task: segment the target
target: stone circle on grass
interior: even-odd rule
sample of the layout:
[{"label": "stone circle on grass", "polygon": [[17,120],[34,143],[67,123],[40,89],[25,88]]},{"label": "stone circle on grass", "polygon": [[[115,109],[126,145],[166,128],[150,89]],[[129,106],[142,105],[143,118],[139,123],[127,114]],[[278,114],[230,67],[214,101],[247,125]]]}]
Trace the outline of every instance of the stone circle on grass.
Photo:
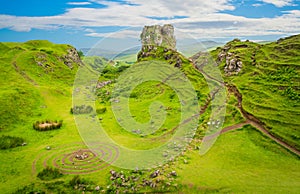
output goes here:
[{"label": "stone circle on grass", "polygon": [[[97,154],[93,153],[90,149],[86,148],[83,143],[75,143],[73,144],[69,144],[56,147],[52,147],[51,151],[43,149],[43,152],[33,161],[32,168],[33,174],[36,174],[38,168],[45,168],[48,166],[52,166],[60,170],[64,174],[87,174],[95,172],[105,168],[109,166],[117,159],[119,154],[118,150],[114,147],[109,145],[99,143],[95,143],[94,148],[98,150]],[[104,162],[108,160],[110,162]]]}]

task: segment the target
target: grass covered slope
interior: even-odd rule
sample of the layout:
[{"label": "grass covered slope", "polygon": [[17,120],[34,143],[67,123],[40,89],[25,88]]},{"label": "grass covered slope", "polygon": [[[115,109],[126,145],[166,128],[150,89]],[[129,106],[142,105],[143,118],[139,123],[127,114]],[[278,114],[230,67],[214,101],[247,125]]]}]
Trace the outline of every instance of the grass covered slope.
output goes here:
[{"label": "grass covered slope", "polygon": [[182,189],[184,193],[298,193],[300,188],[299,181],[300,181],[299,170],[300,163],[299,159],[274,142],[251,126],[247,125],[242,128],[228,132],[220,136],[215,144],[208,153],[201,157],[196,150],[188,152],[185,157],[188,162],[186,165],[181,158],[176,162],[176,166],[180,181],[185,186]]},{"label": "grass covered slope", "polygon": [[[88,118],[94,122],[100,122],[111,138],[124,147],[143,150],[157,147],[169,140],[180,120],[180,101],[173,89],[166,84],[155,81],[144,82],[133,89],[129,96],[129,108],[135,120],[141,122],[146,122],[150,120],[149,108],[153,102],[158,101],[163,103],[159,111],[166,112],[166,122],[154,133],[144,135],[137,127],[127,131],[121,127],[118,119],[112,111],[113,91],[117,79],[134,65],[120,59],[116,62],[99,57],[85,57],[82,64],[76,50],[72,46],[53,44],[47,41],[31,41],[24,43],[0,43],[0,79],[1,83],[0,90],[0,139],[4,146],[0,150],[0,186],[2,193],[44,193],[82,193],[85,187],[85,193],[115,193],[119,191],[134,192],[233,193],[298,193],[300,188],[300,167],[299,158],[250,125],[244,125],[221,134],[209,152],[201,157],[199,148],[212,111],[207,83],[204,77],[185,56],[173,50],[158,46],[155,48],[148,45],[138,55],[137,59],[141,62],[153,61],[166,63],[180,70],[187,76],[194,87],[203,112],[200,116],[198,129],[192,143],[177,157],[163,165],[147,170],[128,170],[108,165],[94,155],[81,140],[73,116],[70,112],[71,106],[73,113],[82,118]],[[242,96],[243,108],[264,123],[269,131],[291,145],[298,147],[299,141],[299,82],[299,35],[263,45],[235,40],[225,45],[227,52],[243,63],[240,73],[224,73],[225,59],[219,61],[219,55],[225,47],[210,52],[218,63],[225,82],[237,87]],[[72,93],[74,77],[78,69],[84,66],[90,72],[98,76],[96,90],[95,115],[84,114],[90,110],[89,104],[76,104],[72,107]],[[233,126],[246,120],[238,107],[240,102],[233,93],[229,92],[227,96],[227,108],[223,128]],[[40,132],[33,129],[32,123],[46,120],[56,121],[64,120],[61,129]],[[103,152],[109,151],[113,159],[119,151],[105,144]],[[162,173],[156,177],[150,178],[157,169]],[[128,180],[124,185],[121,174]],[[178,147],[170,147],[170,152]],[[116,172],[112,174],[111,169]]]},{"label": "grass covered slope", "polygon": [[[96,106],[99,118],[101,118],[101,124],[111,138],[120,144],[126,147],[138,149],[149,149],[161,145],[170,139],[174,133],[174,130],[179,126],[181,112],[180,108],[181,104],[176,94],[173,89],[163,83],[155,81],[147,81],[137,86],[132,92],[129,97],[129,107],[131,115],[136,122],[146,123],[152,121],[149,112],[149,108],[154,101],[159,101],[161,104],[159,112],[166,112],[166,119],[161,127],[153,133],[146,135],[141,132],[140,129],[132,127],[129,129],[123,129],[118,120],[125,120],[116,117],[112,111],[112,101],[117,101],[112,96],[116,80],[122,72],[125,74],[131,71],[126,72],[126,68],[130,68],[133,72],[135,68],[134,66],[114,65],[108,65],[102,70],[98,83]],[[196,91],[196,94],[199,99],[199,104],[204,105],[205,101],[208,96],[208,88],[204,78],[193,66],[190,61],[183,56],[173,50],[158,46],[156,49],[146,51],[148,56],[147,57],[138,55],[139,62],[151,62],[155,63],[164,62],[172,68],[180,59],[180,65],[176,69],[181,71],[188,77]],[[114,106],[120,106],[122,105],[116,104]],[[142,72],[146,74],[150,72]],[[104,109],[106,111],[99,111]]]},{"label": "grass covered slope", "polygon": [[[6,148],[24,145],[25,146],[3,150],[0,153],[1,160],[0,165],[1,172],[0,187],[4,189],[6,193],[11,193],[19,187],[26,185],[33,181],[32,176],[32,163],[38,155],[39,151],[50,145],[68,142],[76,140],[80,141],[73,119],[69,112],[71,105],[71,93],[74,76],[80,64],[76,49],[69,45],[59,45],[51,43],[47,41],[40,41],[36,40],[23,43],[0,43],[0,70],[1,74],[0,79],[0,102],[1,106],[0,111],[0,133],[1,139],[5,140],[5,144],[12,144]],[[63,120],[64,122],[62,129],[44,132],[40,132],[33,129],[33,123],[37,121],[48,120]],[[8,136],[18,140],[17,144],[11,140],[7,141]]]},{"label": "grass covered slope", "polygon": [[229,52],[232,57],[243,62],[242,69],[238,73],[234,72],[231,75],[224,73],[224,80],[230,84],[236,85],[243,98],[243,108],[249,113],[253,115],[265,124],[269,132],[290,145],[300,149],[300,122],[299,118],[300,114],[300,59],[299,51],[300,47],[300,34],[263,45],[250,42],[243,42],[238,40],[234,40],[226,44],[223,48],[219,48],[211,52],[219,64],[220,69],[223,73],[226,65],[226,58],[220,59],[220,53],[225,49],[228,57]]},{"label": "grass covered slope", "polygon": [[43,94],[50,91],[64,95],[70,95],[70,90],[78,64],[78,54],[76,57],[75,49],[68,45],[56,45],[46,41],[29,41],[25,43],[0,43],[0,68],[1,74],[0,79],[1,83],[5,83],[0,85],[0,102],[2,106],[1,110],[0,126],[0,130],[10,129],[14,125],[26,122],[26,119],[32,117],[39,115],[42,109],[39,107],[44,105],[43,98]]}]

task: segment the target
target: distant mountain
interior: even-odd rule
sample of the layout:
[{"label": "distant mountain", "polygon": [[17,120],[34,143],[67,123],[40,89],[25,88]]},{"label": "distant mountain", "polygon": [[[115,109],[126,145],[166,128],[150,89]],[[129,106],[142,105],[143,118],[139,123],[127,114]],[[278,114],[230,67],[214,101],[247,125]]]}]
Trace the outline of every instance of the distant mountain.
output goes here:
[{"label": "distant mountain", "polygon": [[104,57],[111,60],[115,58],[117,58],[123,56],[135,54],[140,50],[140,46],[138,47],[132,48],[128,50],[122,51],[113,50],[109,50],[98,48],[83,48],[79,49],[85,54],[83,55],[94,56],[99,56]]},{"label": "distant mountain", "polygon": [[[113,50],[109,50],[98,48],[82,48],[78,50],[80,50],[85,54],[83,55],[94,56],[99,56],[104,57],[108,59],[113,59],[131,55],[136,55],[141,48],[139,45],[138,47],[132,48],[128,50],[122,51]],[[177,48],[178,51],[188,57],[200,51],[205,51],[213,49],[219,46],[225,45],[224,44],[224,43],[212,41],[203,41],[201,42],[200,42],[188,45],[178,45]]]},{"label": "distant mountain", "polygon": [[191,43],[193,44],[179,45],[177,47],[178,51],[185,55],[185,56],[189,57],[195,54],[200,51],[208,51],[214,49],[219,46],[223,46],[224,44],[224,43],[212,41],[199,41],[201,42]]}]

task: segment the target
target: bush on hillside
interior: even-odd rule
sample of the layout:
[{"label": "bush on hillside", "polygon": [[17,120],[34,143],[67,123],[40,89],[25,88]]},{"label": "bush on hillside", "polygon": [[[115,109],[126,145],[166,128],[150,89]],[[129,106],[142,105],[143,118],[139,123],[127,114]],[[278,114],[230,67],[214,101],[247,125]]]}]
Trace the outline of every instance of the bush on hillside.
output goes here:
[{"label": "bush on hillside", "polygon": [[38,173],[37,177],[41,179],[42,180],[50,180],[54,179],[59,178],[64,175],[58,170],[59,169],[48,167],[48,166],[40,172]]},{"label": "bush on hillside", "polygon": [[4,135],[0,137],[0,149],[7,149],[16,147],[21,146],[23,145],[24,141],[24,139],[19,137],[9,136]]},{"label": "bush on hillside", "polygon": [[[81,178],[79,175],[76,175],[70,180],[69,185],[73,188],[80,190],[90,191],[94,191],[95,185],[92,181]],[[100,190],[100,187],[99,188]]]},{"label": "bush on hillside", "polygon": [[93,110],[93,109],[90,105],[86,106],[87,105],[82,105],[80,106],[74,106],[74,107],[70,109],[70,113],[73,114],[87,114],[92,112]]},{"label": "bush on hillside", "polygon": [[106,110],[106,107],[104,107],[102,108],[96,109],[96,113],[98,114],[102,114],[106,112],[107,108]]}]

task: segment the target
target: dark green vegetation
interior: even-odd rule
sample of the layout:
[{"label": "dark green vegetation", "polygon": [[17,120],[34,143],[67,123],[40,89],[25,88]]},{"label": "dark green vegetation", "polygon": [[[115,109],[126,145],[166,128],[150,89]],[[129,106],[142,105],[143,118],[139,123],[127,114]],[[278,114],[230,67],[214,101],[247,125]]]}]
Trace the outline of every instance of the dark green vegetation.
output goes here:
[{"label": "dark green vegetation", "polygon": [[63,174],[57,169],[56,168],[48,167],[48,166],[40,172],[38,173],[37,177],[41,179],[41,180],[45,180],[48,181],[54,179],[56,179],[62,177]]},{"label": "dark green vegetation", "polygon": [[41,183],[34,183],[20,188],[13,193],[16,194],[20,194],[37,193],[42,194],[49,193],[77,193],[79,194],[84,192],[91,193],[100,193],[98,192],[104,188],[97,186],[92,182],[83,178],[78,175],[75,175],[72,179],[67,182],[61,181],[62,180],[52,181],[48,181]]},{"label": "dark green vegetation", "polygon": [[2,135],[0,138],[0,149],[6,149],[13,148],[24,145],[25,140],[23,138],[19,137],[10,136],[6,135]]},{"label": "dark green vegetation", "polygon": [[[0,156],[0,188],[3,193],[85,193],[114,193],[118,191],[135,192],[165,192],[202,193],[298,193],[300,186],[299,156],[292,153],[249,124],[233,128],[220,136],[209,152],[203,156],[199,155],[199,146],[207,128],[211,111],[209,90],[203,76],[186,57],[175,51],[158,46],[145,48],[138,56],[138,61],[164,61],[181,70],[190,80],[196,91],[203,113],[199,119],[199,125],[194,139],[183,154],[166,164],[150,170],[128,170],[110,166],[101,166],[90,169],[89,163],[95,161],[102,165],[106,163],[97,161],[82,143],[74,121],[73,114],[80,114],[88,109],[88,105],[78,104],[75,108],[72,104],[72,86],[77,69],[83,65],[76,50],[68,45],[56,45],[46,41],[30,41],[25,43],[0,43],[0,79],[1,83],[0,90],[0,135],[1,147]],[[235,85],[242,97],[242,108],[261,122],[264,127],[275,137],[298,149],[300,133],[299,75],[300,71],[300,35],[262,45],[234,40],[210,53],[218,64],[227,85]],[[123,130],[114,116],[111,106],[113,88],[118,77],[132,65],[122,62],[115,62],[99,57],[85,57],[84,61],[89,70],[101,75],[97,84],[95,109],[91,110],[92,115],[94,110],[99,119],[91,118],[101,123],[107,133],[118,143],[129,148],[144,149],[155,147],[162,144],[169,139],[180,118],[180,103],[176,94],[168,85],[154,81],[146,82],[136,87],[129,96],[131,113],[138,122],[146,122],[150,119],[149,106],[155,100],[163,103],[162,110],[167,113],[166,122],[154,133],[144,135],[136,128],[130,132]],[[245,118],[239,107],[239,100],[234,92],[228,90],[224,128],[250,120]],[[48,118],[54,118],[65,121],[60,130],[50,130],[42,133],[33,129],[31,124]],[[225,54],[242,62],[242,66],[239,72],[225,73],[226,59],[219,58],[223,49]],[[82,170],[76,169],[73,163],[81,163]],[[20,147],[26,139],[27,145]],[[89,113],[78,116],[88,117]]]},{"label": "dark green vegetation", "polygon": [[85,114],[90,113],[94,110],[93,109],[90,105],[86,106],[84,105],[80,105],[82,106],[74,106],[74,107],[70,109],[70,113],[73,114]]}]

